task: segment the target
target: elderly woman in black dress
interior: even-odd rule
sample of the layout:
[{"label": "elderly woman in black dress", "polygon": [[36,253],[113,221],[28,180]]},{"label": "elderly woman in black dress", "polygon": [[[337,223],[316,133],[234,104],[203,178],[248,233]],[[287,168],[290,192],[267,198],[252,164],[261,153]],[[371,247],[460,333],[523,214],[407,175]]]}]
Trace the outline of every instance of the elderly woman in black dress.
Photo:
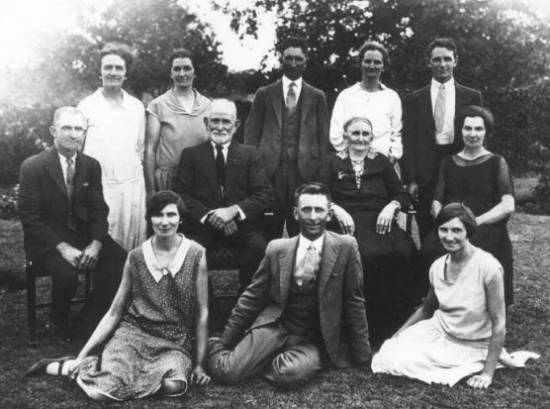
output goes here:
[{"label": "elderly woman in black dress", "polygon": [[[504,273],[505,302],[507,306],[513,303],[513,268],[512,247],[507,228],[508,219],[515,209],[514,190],[509,168],[504,158],[485,149],[486,138],[492,135],[494,122],[491,112],[486,108],[471,105],[467,107],[461,114],[463,150],[456,154],[445,158],[442,162],[432,205],[432,214],[436,217],[444,205],[451,202],[462,202],[472,209],[478,226],[476,233],[471,239],[471,243],[492,254],[503,265]],[[429,263],[445,252],[434,231],[424,242],[422,252]]]},{"label": "elderly woman in black dress", "polygon": [[365,274],[365,297],[371,344],[375,347],[394,332],[410,314],[416,303],[411,259],[413,248],[411,241],[395,222],[395,213],[409,205],[410,200],[388,158],[373,151],[371,144],[373,137],[372,126],[369,119],[362,117],[354,117],[345,122],[344,131],[347,147],[344,151],[327,156],[320,173],[320,180],[328,186],[332,193],[334,215],[344,233],[355,234],[358,242]]}]

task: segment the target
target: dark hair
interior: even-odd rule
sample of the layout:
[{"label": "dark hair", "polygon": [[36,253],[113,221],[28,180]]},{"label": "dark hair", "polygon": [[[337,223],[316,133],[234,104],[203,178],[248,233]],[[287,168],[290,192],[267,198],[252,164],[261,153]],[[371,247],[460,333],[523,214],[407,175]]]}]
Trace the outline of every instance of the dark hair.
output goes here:
[{"label": "dark hair", "polygon": [[368,41],[363,44],[359,50],[358,57],[359,64],[360,66],[363,59],[365,53],[370,50],[374,50],[378,51],[382,54],[383,60],[384,68],[388,68],[390,64],[390,59],[388,51],[381,43],[374,41]]},{"label": "dark hair", "polygon": [[453,202],[444,206],[435,219],[437,228],[454,218],[458,218],[464,225],[467,233],[467,237],[471,238],[475,232],[477,228],[477,224],[475,216],[470,208],[461,202]]},{"label": "dark hair", "polygon": [[191,61],[193,65],[194,63],[194,57],[193,53],[189,50],[184,48],[177,48],[179,49],[174,49],[169,58],[169,62],[170,68],[173,64],[174,59],[179,58],[189,58]]},{"label": "dark hair", "polygon": [[331,197],[330,192],[326,185],[318,182],[309,182],[301,185],[295,190],[294,197],[294,202],[297,207],[300,196],[305,194],[320,195],[324,195],[327,199],[330,205],[331,201]]},{"label": "dark hair", "polygon": [[109,42],[104,45],[100,52],[100,60],[102,60],[105,56],[110,55],[117,55],[125,61],[125,67],[127,72],[129,71],[133,63],[134,57],[131,47],[123,43],[119,42]]},{"label": "dark hair", "polygon": [[453,39],[445,37],[441,37],[433,40],[428,46],[427,51],[427,55],[429,59],[434,48],[438,47],[442,47],[452,51],[454,55],[456,61],[457,58],[458,60],[458,51],[457,46]]},{"label": "dark hair", "polygon": [[292,37],[292,36],[287,38],[280,44],[279,49],[281,56],[287,48],[298,48],[302,49],[307,58],[308,54],[308,46],[307,42],[304,38],[298,37]]},{"label": "dark hair", "polygon": [[494,126],[494,118],[492,112],[487,108],[475,105],[469,105],[460,111],[459,122],[461,128],[463,127],[464,123],[466,117],[482,117],[486,131],[486,136],[490,136],[493,134]]},{"label": "dark hair", "polygon": [[183,201],[179,195],[174,192],[170,190],[163,190],[154,194],[149,200],[147,204],[146,215],[146,219],[148,227],[148,231],[152,233],[151,219],[153,216],[159,214],[164,207],[170,204],[175,204],[177,208],[181,221],[187,212],[187,209]]}]

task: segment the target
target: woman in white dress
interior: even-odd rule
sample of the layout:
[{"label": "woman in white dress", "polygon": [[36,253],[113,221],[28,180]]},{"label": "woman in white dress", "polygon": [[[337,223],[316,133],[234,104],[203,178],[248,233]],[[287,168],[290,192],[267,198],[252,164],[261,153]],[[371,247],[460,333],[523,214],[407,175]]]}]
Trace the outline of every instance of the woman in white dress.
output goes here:
[{"label": "woman in white dress", "polygon": [[418,379],[427,383],[438,383],[452,386],[463,378],[468,376],[467,385],[476,388],[487,388],[492,382],[495,369],[502,366],[522,367],[528,358],[538,358],[537,354],[524,351],[509,354],[503,349],[506,323],[502,266],[492,255],[472,245],[469,240],[476,230],[476,219],[471,210],[462,203],[450,203],[441,210],[436,220],[440,240],[447,253],[432,264],[429,275],[431,286],[424,303],[407,321],[395,335],[384,343],[379,351],[373,358],[371,367],[374,373],[385,373]]},{"label": "woman in white dress", "polygon": [[400,98],[396,91],[385,86],[380,80],[381,74],[389,67],[389,54],[384,46],[376,42],[367,42],[360,48],[358,58],[362,73],[362,80],[350,87],[343,90],[337,97],[332,113],[330,125],[330,141],[337,152],[343,151],[347,145],[343,136],[343,124],[352,117],[367,117],[373,125],[374,138],[371,144],[373,150],[387,157],[395,166],[402,155],[403,151],[401,139],[402,121],[402,106]]},{"label": "woman in white dress", "polygon": [[145,214],[145,205],[146,199],[144,177],[142,164],[144,152],[145,120],[145,111],[142,103],[124,91],[122,87],[132,57],[122,44],[111,43],[105,46],[101,52],[101,77],[103,86],[79,103],[78,108],[87,119],[88,129],[83,152],[98,160],[101,165],[103,189],[105,200],[109,207],[109,233],[116,242],[128,251],[140,245],[145,238],[146,227]]}]

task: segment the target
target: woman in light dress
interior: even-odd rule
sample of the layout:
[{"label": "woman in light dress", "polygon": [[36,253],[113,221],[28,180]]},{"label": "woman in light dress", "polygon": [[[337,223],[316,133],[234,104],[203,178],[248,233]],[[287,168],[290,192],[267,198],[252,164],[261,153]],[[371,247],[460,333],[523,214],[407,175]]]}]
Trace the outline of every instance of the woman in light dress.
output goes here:
[{"label": "woman in light dress", "polygon": [[506,320],[502,266],[492,255],[472,245],[469,240],[476,231],[476,219],[472,211],[462,203],[453,202],[445,206],[437,215],[436,223],[440,240],[447,253],[431,265],[429,276],[431,287],[423,304],[407,321],[391,339],[387,340],[373,358],[371,366],[374,373],[385,373],[418,379],[427,383],[438,383],[452,386],[467,376],[467,384],[474,388],[487,388],[492,382],[496,367],[523,367],[528,358],[538,358],[537,354],[525,351],[509,354],[503,348],[506,330]]},{"label": "woman in light dress", "polygon": [[194,80],[196,76],[192,53],[185,49],[176,49],[170,57],[171,76],[173,83],[173,88],[151,101],[147,108],[145,151],[145,179],[148,196],[157,191],[165,189],[171,189],[173,177],[179,164],[181,153],[184,148],[195,146],[209,139],[203,119],[210,113],[210,100],[198,92],[193,86]]},{"label": "woman in light dress", "polygon": [[[171,191],[161,191],[151,198],[147,211],[147,220],[155,235],[129,254],[119,289],[111,306],[77,357],[66,357],[55,359],[42,359],[29,368],[26,375],[33,376],[44,374],[68,376],[76,381],[89,397],[95,400],[124,400],[142,398],[156,393],[166,396],[179,396],[187,392],[189,382],[204,385],[211,379],[203,370],[203,362],[207,353],[208,281],[204,248],[177,232],[185,210],[183,202],[179,196]],[[90,354],[106,342],[105,346],[98,356]]]},{"label": "woman in light dress", "polygon": [[109,207],[108,223],[110,236],[127,251],[139,246],[145,238],[146,227],[145,216],[145,187],[142,163],[144,150],[145,120],[144,105],[122,89],[133,56],[123,44],[108,43],[101,52],[101,74],[102,86],[78,104],[78,108],[87,120],[87,134],[83,151],[98,160],[102,169],[102,181],[105,200]]}]

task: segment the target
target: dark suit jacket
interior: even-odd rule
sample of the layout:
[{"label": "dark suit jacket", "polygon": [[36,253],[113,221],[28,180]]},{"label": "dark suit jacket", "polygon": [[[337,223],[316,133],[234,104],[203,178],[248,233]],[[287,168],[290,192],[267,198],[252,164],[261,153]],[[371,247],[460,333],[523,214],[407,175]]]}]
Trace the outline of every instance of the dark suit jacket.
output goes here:
[{"label": "dark suit jacket", "polygon": [[[402,162],[403,183],[417,182],[421,187],[436,181],[432,179],[437,174],[435,132],[435,123],[433,114],[430,90],[431,84],[411,93],[405,98],[404,109],[404,117],[403,140],[404,152]],[[453,144],[455,152],[459,151],[463,145],[459,123],[460,113],[467,105],[482,105],[482,99],[480,91],[460,85],[455,80],[455,92],[456,96],[455,109],[455,135]]]},{"label": "dark suit jacket", "polygon": [[180,163],[173,184],[173,190],[181,196],[187,207],[192,221],[197,222],[210,210],[235,204],[239,206],[245,214],[247,221],[253,221],[272,205],[272,189],[265,176],[256,148],[242,145],[234,141],[229,144],[226,163],[225,196],[223,199],[218,185],[214,152],[211,142],[208,141],[197,146],[184,149],[181,155]]},{"label": "dark suit jacket", "polygon": [[[352,237],[326,231],[318,281],[318,294],[321,332],[324,346],[332,362],[339,367],[349,366],[353,362],[358,364],[368,361],[371,357],[363,293],[363,272],[356,240]],[[265,256],[253,277],[252,282],[240,297],[228,320],[221,338],[222,343],[230,347],[234,346],[244,334],[246,330],[274,323],[279,319],[285,309],[290,290],[298,241],[298,235],[292,238],[272,240],[268,245]]]},{"label": "dark suit jacket", "polygon": [[[261,154],[268,179],[272,178],[279,164],[281,153],[281,141],[282,111],[284,104],[283,98],[282,79],[259,89],[256,94],[245,125],[244,142],[248,145],[258,146]],[[304,181],[310,181],[316,178],[321,158],[327,153],[329,145],[329,117],[325,95],[322,91],[302,81],[302,87],[300,95],[301,105],[301,111],[298,162],[300,175]]]},{"label": "dark suit jacket", "polygon": [[[20,170],[20,186],[18,206],[24,232],[24,244],[27,258],[35,260],[56,247],[61,242],[66,242],[81,249],[94,239],[103,240],[108,236],[108,207],[104,200],[102,189],[100,165],[96,160],[82,153],[77,154],[75,162],[75,171],[72,207],[70,209],[65,184],[58,154],[55,148],[51,148],[39,154],[26,159],[22,164]],[[68,220],[71,211],[76,222],[76,232],[68,228]]]}]

